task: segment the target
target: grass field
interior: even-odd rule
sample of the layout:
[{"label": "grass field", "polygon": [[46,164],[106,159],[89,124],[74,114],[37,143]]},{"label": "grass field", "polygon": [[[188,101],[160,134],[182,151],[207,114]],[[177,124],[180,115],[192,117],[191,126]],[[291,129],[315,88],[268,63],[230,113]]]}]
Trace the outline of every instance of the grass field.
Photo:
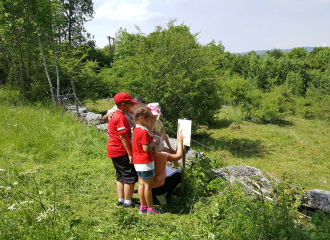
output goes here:
[{"label": "grass field", "polygon": [[[309,189],[314,188],[326,190],[330,191],[330,123],[325,121],[300,119],[293,117],[287,117],[285,121],[282,125],[263,124],[256,124],[249,122],[242,121],[238,118],[226,113],[228,109],[222,109],[213,127],[208,129],[200,129],[193,139],[231,157],[226,159],[227,164],[249,165],[269,172],[275,176],[280,178],[284,172],[290,173],[294,178],[294,182],[297,186]],[[192,147],[207,152],[211,157],[216,157],[217,153],[208,150],[194,143]],[[325,180],[328,183],[324,183],[319,180]]]},{"label": "grass field", "polygon": [[[166,214],[150,217],[139,215],[137,209],[123,209],[116,206],[117,199],[114,169],[106,154],[107,135],[93,128],[88,127],[83,123],[75,120],[73,115],[66,113],[61,117],[61,108],[54,107],[47,101],[35,103],[25,102],[16,91],[0,87],[0,239],[226,239],[330,239],[329,219],[322,213],[316,214],[313,220],[306,226],[298,225],[289,205],[289,199],[284,195],[279,204],[248,199],[242,192],[241,186],[233,186],[224,181],[208,177],[206,173],[210,167],[208,159],[198,159],[196,166],[186,172],[186,188],[184,196],[175,193],[169,205],[164,207]],[[328,151],[314,142],[312,146],[308,131],[315,131],[314,141],[318,140],[326,148],[326,137],[315,128],[304,130],[310,122],[301,121],[305,126],[297,128],[301,120],[289,120],[294,124],[283,127],[269,125],[265,126],[235,121],[242,128],[230,131],[230,126],[234,121],[231,117],[218,121],[218,129],[200,130],[198,137],[207,136],[205,142],[236,159],[220,159],[213,164],[242,162],[280,174],[294,163],[288,160],[291,154],[281,152],[292,150],[292,157],[298,161],[300,152],[303,153],[299,174],[303,175],[310,168],[304,165],[306,149],[310,148],[321,156],[313,169],[319,168],[325,175],[327,165],[325,161]],[[273,142],[271,138],[280,135],[287,136],[284,143],[282,137]],[[313,186],[317,184],[318,180],[314,182],[310,178],[304,182]],[[326,123],[320,123],[325,134],[328,130]],[[282,163],[274,164],[278,157]]]}]

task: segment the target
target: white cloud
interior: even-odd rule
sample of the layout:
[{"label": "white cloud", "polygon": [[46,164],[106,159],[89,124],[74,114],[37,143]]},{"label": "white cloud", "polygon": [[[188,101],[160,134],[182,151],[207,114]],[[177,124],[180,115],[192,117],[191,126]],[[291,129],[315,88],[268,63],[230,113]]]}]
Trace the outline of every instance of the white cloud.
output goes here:
[{"label": "white cloud", "polygon": [[328,47],[327,43],[322,43],[322,47]]},{"label": "white cloud", "polygon": [[143,22],[149,20],[161,20],[166,19],[166,15],[160,12],[152,12],[147,9],[150,4],[149,0],[140,0],[120,1],[107,1],[96,10],[94,17],[97,19],[106,19],[119,20],[124,21],[122,20]]}]

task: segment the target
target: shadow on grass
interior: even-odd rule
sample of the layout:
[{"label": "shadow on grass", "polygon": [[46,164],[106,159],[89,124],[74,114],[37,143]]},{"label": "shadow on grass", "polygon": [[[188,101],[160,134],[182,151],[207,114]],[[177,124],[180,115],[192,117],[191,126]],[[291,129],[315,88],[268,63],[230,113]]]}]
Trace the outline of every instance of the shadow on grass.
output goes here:
[{"label": "shadow on grass", "polygon": [[192,149],[200,151],[205,151],[210,150],[201,145],[202,144],[208,147],[217,151],[226,150],[231,153],[233,157],[244,158],[259,157],[263,157],[267,154],[268,150],[266,148],[263,144],[261,140],[254,140],[243,138],[236,138],[228,139],[224,137],[218,138],[216,139],[211,137],[210,134],[204,132],[200,134],[194,134],[192,137],[193,140],[200,143],[200,144],[192,142]]},{"label": "shadow on grass", "polygon": [[214,119],[210,124],[209,129],[215,129],[228,128],[234,121],[235,120],[223,119]]},{"label": "shadow on grass", "polygon": [[262,125],[268,125],[266,124],[276,125],[282,127],[291,126],[295,125],[294,122],[285,120],[276,120],[278,121],[270,122],[260,122],[262,123],[255,122],[255,124]]}]

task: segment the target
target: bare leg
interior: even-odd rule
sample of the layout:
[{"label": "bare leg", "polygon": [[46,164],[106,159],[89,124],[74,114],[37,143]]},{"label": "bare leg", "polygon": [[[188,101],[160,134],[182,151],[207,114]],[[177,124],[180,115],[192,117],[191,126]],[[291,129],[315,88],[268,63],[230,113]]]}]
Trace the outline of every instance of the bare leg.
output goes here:
[{"label": "bare leg", "polygon": [[140,184],[138,189],[139,197],[141,205],[142,206],[148,205],[147,204],[144,193],[144,183],[141,177],[140,178]]},{"label": "bare leg", "polygon": [[125,200],[131,200],[133,195],[134,187],[135,184],[126,184],[125,182],[124,187],[124,194]]},{"label": "bare leg", "polygon": [[120,199],[124,198],[124,182],[117,181],[117,186],[118,198]]},{"label": "bare leg", "polygon": [[152,190],[153,184],[153,178],[149,178],[142,181],[144,181],[144,192],[145,198],[147,202],[148,206],[148,208],[152,208],[154,207],[153,202]]}]

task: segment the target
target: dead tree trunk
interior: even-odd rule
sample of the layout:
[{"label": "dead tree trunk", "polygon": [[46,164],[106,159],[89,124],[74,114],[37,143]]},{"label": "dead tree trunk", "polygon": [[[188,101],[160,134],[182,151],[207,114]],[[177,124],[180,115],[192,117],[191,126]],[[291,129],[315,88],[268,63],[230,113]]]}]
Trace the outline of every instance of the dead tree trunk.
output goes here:
[{"label": "dead tree trunk", "polygon": [[55,98],[53,88],[53,86],[49,76],[46,63],[44,53],[42,47],[41,41],[39,35],[38,37],[40,49],[42,56],[43,62],[45,69],[46,76],[49,83],[51,96],[53,103],[54,105],[55,103]]}]

